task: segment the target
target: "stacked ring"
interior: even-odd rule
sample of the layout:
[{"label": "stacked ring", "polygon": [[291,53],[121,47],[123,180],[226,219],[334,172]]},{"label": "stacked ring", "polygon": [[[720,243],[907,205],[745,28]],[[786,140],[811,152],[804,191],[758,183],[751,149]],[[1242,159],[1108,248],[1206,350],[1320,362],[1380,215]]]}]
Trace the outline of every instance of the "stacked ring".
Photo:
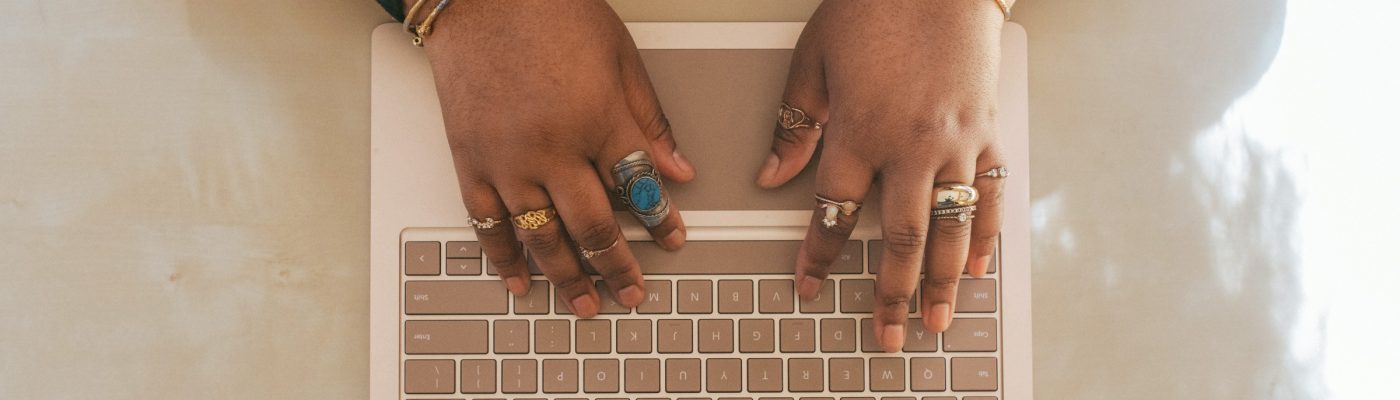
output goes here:
[{"label": "stacked ring", "polygon": [[468,217],[467,221],[475,230],[486,230],[491,229],[505,221],[499,220],[491,217],[487,217],[483,219],[479,219],[472,217]]},{"label": "stacked ring", "polygon": [[540,228],[552,221],[557,215],[557,211],[552,207],[548,207],[541,209],[527,211],[518,215],[512,216],[512,222],[517,228],[527,230],[535,230]]},{"label": "stacked ring", "polygon": [[975,204],[979,198],[979,194],[976,188],[968,184],[956,183],[939,185],[935,190],[935,195],[934,200],[935,208],[941,209],[955,207],[969,206]]},{"label": "stacked ring", "polygon": [[937,220],[956,220],[959,222],[965,222],[976,217],[973,213],[978,208],[974,205],[948,208],[936,209],[932,211],[932,219]]}]

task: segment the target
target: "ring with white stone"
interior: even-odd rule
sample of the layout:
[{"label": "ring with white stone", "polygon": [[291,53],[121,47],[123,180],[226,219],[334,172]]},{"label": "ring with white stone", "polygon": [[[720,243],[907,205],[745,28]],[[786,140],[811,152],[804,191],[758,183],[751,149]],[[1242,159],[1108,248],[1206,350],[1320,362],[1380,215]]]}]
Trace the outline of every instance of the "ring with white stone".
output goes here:
[{"label": "ring with white stone", "polygon": [[937,209],[932,210],[932,220],[956,220],[959,222],[965,222],[975,217],[974,213],[977,208],[975,205],[970,205],[966,206],[956,207],[951,208]]},{"label": "ring with white stone", "polygon": [[504,223],[503,219],[499,220],[491,217],[487,217],[483,219],[478,219],[470,216],[467,221],[471,226],[477,230],[486,230],[491,229],[500,224]]},{"label": "ring with white stone", "polygon": [[838,213],[843,215],[850,216],[859,211],[863,203],[848,200],[846,201],[838,201],[827,198],[820,195],[814,195],[817,202],[817,207],[824,210],[825,214],[822,220],[823,225],[827,228],[834,228],[838,223],[837,217]]},{"label": "ring with white stone", "polygon": [[975,176],[978,177],[1003,178],[1009,177],[1009,172],[1006,167],[1002,166],[998,166],[991,169]]}]

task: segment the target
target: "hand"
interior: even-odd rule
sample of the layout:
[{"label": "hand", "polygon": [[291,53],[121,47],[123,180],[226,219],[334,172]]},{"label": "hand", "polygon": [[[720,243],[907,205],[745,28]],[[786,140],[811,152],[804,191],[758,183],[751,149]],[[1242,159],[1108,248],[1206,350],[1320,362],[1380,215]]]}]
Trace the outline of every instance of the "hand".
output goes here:
[{"label": "hand", "polygon": [[[509,221],[510,216],[553,206],[558,216],[536,229],[513,228],[510,222],[476,231],[485,252],[512,293],[519,296],[529,292],[529,273],[519,243],[523,242],[571,312],[581,317],[595,316],[601,303],[588,273],[583,270],[579,249],[605,250],[587,262],[598,271],[619,303],[633,308],[644,299],[642,274],[613,216],[608,195],[617,184],[610,171],[617,162],[635,151],[646,150],[665,179],[683,182],[694,178],[694,168],[680,155],[633,42],[621,21],[603,1],[534,1],[454,3],[444,9],[424,43],[434,75],[463,199],[471,217]],[[649,231],[661,247],[672,250],[682,247],[687,233],[674,203],[668,216]]]},{"label": "hand", "polygon": [[[821,128],[776,129],[770,157],[759,173],[758,183],[767,188],[781,185],[799,173],[810,160],[820,141],[824,142],[816,179],[818,195],[838,201],[864,201],[874,180],[881,188],[882,234],[886,245],[876,282],[875,336],[886,350],[896,351],[903,346],[909,303],[919,282],[921,265],[926,271],[921,302],[922,322],[929,331],[942,332],[950,324],[957,285],[965,265],[974,277],[985,273],[1000,227],[1001,179],[973,176],[1003,163],[994,129],[1002,14],[995,1],[936,1],[899,0],[875,2],[827,1],[820,6],[798,40],[783,101],[825,125]],[[817,209],[797,260],[796,279],[800,297],[811,298],[817,293],[831,263],[849,237],[859,215],[838,215],[838,224],[828,229],[819,220],[826,214]],[[982,195],[973,221],[936,220],[929,231],[934,183],[973,183]]]}]

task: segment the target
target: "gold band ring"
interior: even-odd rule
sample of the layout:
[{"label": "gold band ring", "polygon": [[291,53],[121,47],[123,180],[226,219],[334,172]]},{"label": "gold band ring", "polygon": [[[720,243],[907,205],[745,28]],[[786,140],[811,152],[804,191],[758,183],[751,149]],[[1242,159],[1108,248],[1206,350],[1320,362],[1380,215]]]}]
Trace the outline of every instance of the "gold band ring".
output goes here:
[{"label": "gold band ring", "polygon": [[816,121],[809,116],[801,109],[791,106],[784,102],[782,103],[778,112],[778,118],[780,126],[785,129],[790,130],[801,128],[812,128],[818,130],[823,130],[823,123]]},{"label": "gold band ring", "polygon": [[949,183],[947,184],[938,184],[934,190],[935,195],[933,201],[935,209],[942,209],[974,205],[979,200],[979,194],[976,188],[969,184],[961,183]]},{"label": "gold band ring", "polygon": [[526,230],[535,230],[540,228],[552,221],[557,215],[557,211],[552,207],[540,209],[527,211],[512,217],[513,224],[518,228]]},{"label": "gold band ring", "polygon": [[612,250],[617,247],[621,240],[619,237],[606,247],[598,250],[591,250],[581,246],[578,247],[580,255],[584,260],[589,260]]}]

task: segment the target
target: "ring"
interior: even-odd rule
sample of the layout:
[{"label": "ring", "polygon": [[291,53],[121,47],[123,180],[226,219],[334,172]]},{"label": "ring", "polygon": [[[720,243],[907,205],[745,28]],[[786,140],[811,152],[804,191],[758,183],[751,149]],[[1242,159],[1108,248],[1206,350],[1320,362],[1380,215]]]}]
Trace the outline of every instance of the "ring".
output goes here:
[{"label": "ring", "polygon": [[655,166],[645,151],[636,151],[619,161],[612,169],[612,175],[619,184],[614,190],[625,206],[648,228],[660,225],[670,213],[669,201],[664,194],[662,180]]},{"label": "ring", "polygon": [[943,184],[936,188],[934,200],[935,208],[941,209],[974,205],[979,200],[979,194],[977,189],[968,184],[956,183],[951,184]]},{"label": "ring", "polygon": [[932,212],[932,220],[956,220],[960,222],[965,222],[976,217],[973,213],[977,209],[976,205],[967,205],[948,208],[934,209]]},{"label": "ring", "polygon": [[1009,172],[1006,167],[1002,166],[998,166],[991,169],[975,176],[978,177],[1004,178],[1009,176]]},{"label": "ring", "polygon": [[513,224],[518,228],[526,230],[535,230],[540,228],[552,221],[558,212],[552,207],[548,207],[541,209],[528,211],[512,217]]},{"label": "ring", "polygon": [[484,230],[491,229],[504,222],[504,221],[489,217],[480,220],[473,217],[468,217],[467,221],[471,226],[477,230]]},{"label": "ring", "polygon": [[778,112],[778,117],[780,126],[787,130],[791,130],[801,128],[813,128],[819,130],[823,129],[823,124],[814,120],[807,115],[805,111],[791,106],[784,102],[782,103]]},{"label": "ring", "polygon": [[593,250],[588,249],[582,246],[578,247],[580,255],[584,260],[588,260],[612,250],[620,243],[621,239],[615,239],[612,243],[603,249]]},{"label": "ring", "polygon": [[826,198],[820,195],[813,195],[818,203],[818,208],[825,210],[825,215],[822,220],[823,225],[827,228],[832,228],[836,226],[838,222],[836,218],[838,212],[847,216],[851,216],[862,207],[861,203],[853,201],[837,201]]}]

